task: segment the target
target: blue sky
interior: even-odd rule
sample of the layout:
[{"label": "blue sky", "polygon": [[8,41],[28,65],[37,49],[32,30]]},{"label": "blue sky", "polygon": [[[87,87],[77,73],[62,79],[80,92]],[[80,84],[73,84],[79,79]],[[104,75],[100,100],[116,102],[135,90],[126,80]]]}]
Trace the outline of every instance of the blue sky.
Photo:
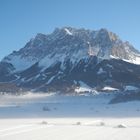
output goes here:
[{"label": "blue sky", "polygon": [[138,49],[140,50],[140,27],[139,29],[140,23],[140,0],[0,0],[0,60],[6,55],[10,53],[14,50],[17,50],[21,48],[32,38],[38,33],[43,33],[47,34],[52,32],[56,26],[57,27],[70,26],[78,28],[82,27],[91,29],[96,30],[96,29],[105,28],[118,34],[124,41],[128,40],[132,44]]}]

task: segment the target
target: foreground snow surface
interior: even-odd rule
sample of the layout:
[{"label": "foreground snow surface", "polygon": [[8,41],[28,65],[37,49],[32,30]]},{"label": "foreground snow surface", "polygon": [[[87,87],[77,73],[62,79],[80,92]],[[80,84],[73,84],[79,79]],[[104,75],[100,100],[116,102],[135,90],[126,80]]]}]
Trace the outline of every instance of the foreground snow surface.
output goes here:
[{"label": "foreground snow surface", "polygon": [[[116,119],[108,118],[104,119],[87,118],[57,118],[49,119],[51,118],[41,118],[39,119],[1,119],[0,122],[0,140],[79,140],[110,140],[125,140],[123,139],[132,140],[139,140],[140,138],[139,129],[140,131],[140,120],[137,118],[126,118]],[[118,128],[117,126],[121,124],[122,123],[126,124],[126,128]],[[44,124],[45,120],[48,124]],[[101,122],[105,122],[103,126]],[[80,122],[80,126],[78,123],[76,122]]]},{"label": "foreground snow surface", "polygon": [[140,102],[137,101],[111,105],[107,103],[113,97],[108,95],[106,96],[54,96],[40,95],[36,94],[36,95],[29,94],[22,96],[0,96],[0,140],[93,140],[125,140],[123,139],[132,140],[139,140],[140,138],[139,129],[140,131]]}]

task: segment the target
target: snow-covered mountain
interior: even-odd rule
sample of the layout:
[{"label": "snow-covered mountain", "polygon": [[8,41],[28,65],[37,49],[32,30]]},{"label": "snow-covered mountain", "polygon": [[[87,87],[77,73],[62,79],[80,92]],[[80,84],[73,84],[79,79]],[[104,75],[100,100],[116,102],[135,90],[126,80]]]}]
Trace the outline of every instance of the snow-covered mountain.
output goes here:
[{"label": "snow-covered mountain", "polygon": [[139,64],[140,62],[140,53],[131,45],[127,42],[125,42],[121,41],[117,35],[104,29],[101,29],[97,31],[93,31],[82,29],[77,29],[69,27],[65,27],[60,29],[58,28],[51,34],[47,35],[41,34],[37,34],[35,38],[32,39],[25,45],[26,46],[18,51],[15,51],[3,59],[2,62],[7,62],[12,64],[16,70],[17,71],[25,70],[26,69],[37,62],[40,61],[40,66],[43,66],[48,67],[57,61],[63,62],[62,63],[62,67],[64,61],[70,59],[72,63],[78,62],[79,60],[83,58],[87,58],[92,55],[92,56],[96,56],[101,59],[105,59],[116,58],[125,60],[130,62]]},{"label": "snow-covered mountain", "polygon": [[[58,91],[71,92],[76,91],[76,88],[82,86],[81,83],[88,86],[93,89],[107,85],[116,86],[114,87],[122,88],[122,85],[130,84],[139,86],[138,83],[140,80],[140,66],[134,64],[140,64],[140,53],[128,42],[124,42],[115,34],[105,29],[102,29],[95,31],[83,29],[77,29],[69,27],[62,28],[56,28],[53,33],[46,35],[42,34],[38,34],[32,39],[22,48],[18,51],[15,51],[9,55],[3,58],[0,65],[0,74],[2,77],[1,82],[8,82],[14,83],[18,86],[26,88],[30,90],[39,91]],[[2,72],[6,69],[6,73]]]}]

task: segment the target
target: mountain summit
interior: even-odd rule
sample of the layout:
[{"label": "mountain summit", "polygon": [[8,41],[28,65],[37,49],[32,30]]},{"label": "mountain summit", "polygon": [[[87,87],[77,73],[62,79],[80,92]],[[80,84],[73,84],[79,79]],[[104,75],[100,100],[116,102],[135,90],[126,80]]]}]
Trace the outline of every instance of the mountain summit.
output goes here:
[{"label": "mountain summit", "polygon": [[[138,85],[137,82],[140,76],[139,70],[140,66],[134,64],[140,64],[140,52],[133,47],[129,42],[123,42],[116,34],[111,32],[106,29],[101,29],[96,31],[83,29],[84,28],[78,29],[70,27],[65,27],[61,28],[57,28],[50,34],[46,35],[39,33],[33,38],[22,48],[18,51],[15,51],[7,56],[3,58],[0,64],[0,68],[1,82],[8,82],[16,84],[17,86],[26,88],[30,90],[39,91],[56,91],[73,92],[77,86],[85,85],[91,88],[98,87],[102,85],[116,85],[120,88],[122,88],[122,85],[130,84],[134,84]],[[125,79],[121,79],[120,75],[123,75]],[[133,77],[132,81],[130,79]]]}]

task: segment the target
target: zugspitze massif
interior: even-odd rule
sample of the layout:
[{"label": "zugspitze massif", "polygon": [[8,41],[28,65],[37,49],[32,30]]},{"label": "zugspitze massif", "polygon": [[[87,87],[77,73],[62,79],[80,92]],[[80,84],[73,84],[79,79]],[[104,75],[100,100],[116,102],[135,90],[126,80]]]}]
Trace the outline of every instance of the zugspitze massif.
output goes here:
[{"label": "zugspitze massif", "polygon": [[33,38],[22,48],[18,51],[14,51],[9,55],[4,57],[0,63],[0,92],[17,92],[22,91],[47,92],[74,93],[79,93],[84,92],[95,93],[99,91],[103,91],[107,90],[114,91],[119,91],[123,92],[128,87],[139,89],[140,77],[140,52],[133,47],[129,42],[123,42],[116,34],[111,32],[106,29],[95,30],[79,29],[74,28],[70,27],[66,27],[62,28],[56,28],[52,33],[47,35],[39,33]]}]

